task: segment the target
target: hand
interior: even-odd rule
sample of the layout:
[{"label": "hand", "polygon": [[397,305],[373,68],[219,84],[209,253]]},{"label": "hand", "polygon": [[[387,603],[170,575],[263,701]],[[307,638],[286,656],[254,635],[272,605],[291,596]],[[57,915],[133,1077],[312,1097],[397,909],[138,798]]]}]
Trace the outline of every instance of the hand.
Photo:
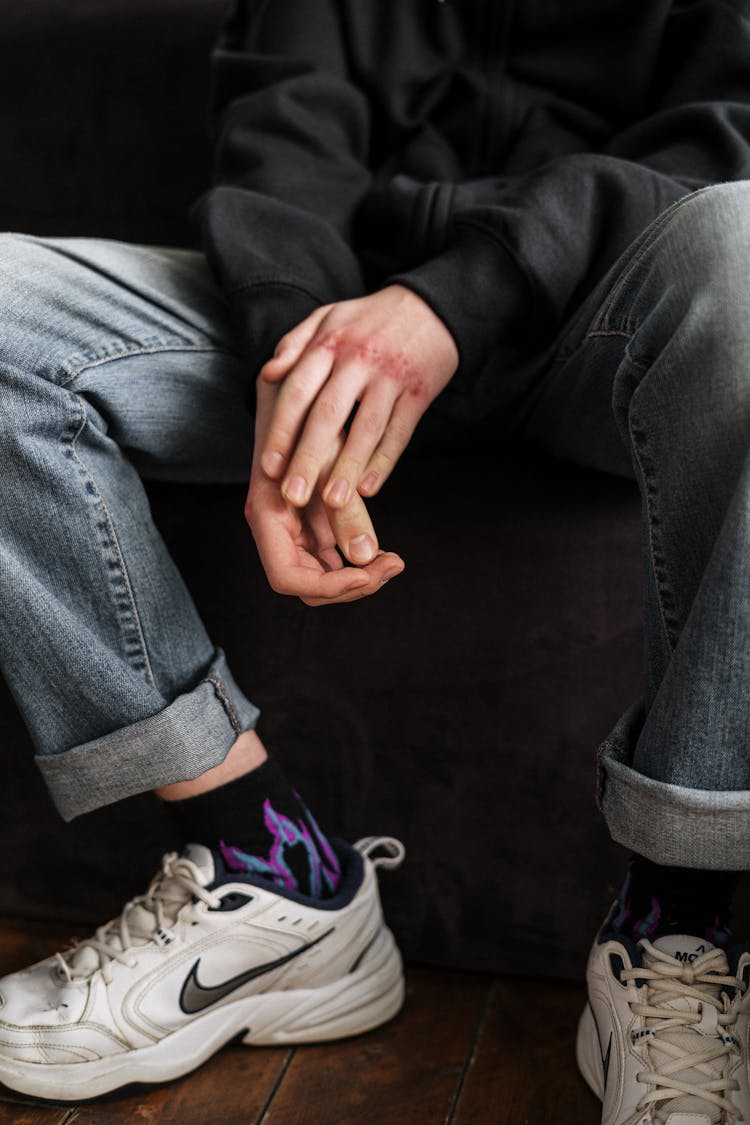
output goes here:
[{"label": "hand", "polygon": [[[281,339],[273,358],[262,367],[259,382],[282,384],[261,454],[261,465],[270,479],[281,480],[282,497],[299,508],[306,505],[321,478],[322,496],[330,509],[343,509],[357,492],[372,497],[388,477],[426,409],[455,373],[458,361],[457,347],[447,327],[417,293],[395,284],[369,296],[319,308]],[[332,452],[356,403],[358,408],[343,446],[332,458]]]},{"label": "hand", "polygon": [[[403,561],[396,554],[378,551],[377,539],[363,500],[357,495],[343,510],[327,510],[319,494],[315,494],[306,508],[299,511],[284,500],[277,483],[269,479],[260,466],[260,450],[279,390],[258,380],[258,405],[256,419],[256,440],[251,478],[245,509],[246,518],[255,539],[261,561],[271,586],[276,592],[299,596],[306,604],[314,606],[347,602],[373,594],[386,582],[404,569]],[[368,565],[347,567],[336,549],[337,543],[352,562],[359,557],[370,559]],[[364,546],[364,554],[359,556],[358,546]]]}]

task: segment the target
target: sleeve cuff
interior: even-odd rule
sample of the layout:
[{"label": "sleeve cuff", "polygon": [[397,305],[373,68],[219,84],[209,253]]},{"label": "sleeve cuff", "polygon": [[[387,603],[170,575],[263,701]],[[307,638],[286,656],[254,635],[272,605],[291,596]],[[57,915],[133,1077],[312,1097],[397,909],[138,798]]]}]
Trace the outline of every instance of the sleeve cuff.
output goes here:
[{"label": "sleeve cuff", "polygon": [[256,377],[262,365],[273,353],[281,337],[302,321],[324,302],[297,285],[281,280],[268,280],[243,287],[230,295],[229,302],[232,319],[238,334],[239,346],[247,359],[249,381],[246,401],[251,413],[255,413],[255,395]]},{"label": "sleeve cuff", "polygon": [[400,284],[415,291],[444,322],[453,336],[459,355],[459,366],[450,387],[470,393],[493,350],[513,335],[518,323],[527,316],[531,306],[531,289],[528,280],[515,260],[499,241],[479,228],[467,224],[455,227],[450,243],[444,251],[416,268],[390,277],[387,284]]}]

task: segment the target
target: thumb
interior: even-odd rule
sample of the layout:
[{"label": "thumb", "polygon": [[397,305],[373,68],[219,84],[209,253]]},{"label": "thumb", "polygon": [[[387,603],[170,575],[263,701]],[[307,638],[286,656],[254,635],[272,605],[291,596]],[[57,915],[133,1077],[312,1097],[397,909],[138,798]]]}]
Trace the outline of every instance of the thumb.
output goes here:
[{"label": "thumb", "polygon": [[[378,552],[378,540],[363,498],[355,491],[347,504],[342,508],[332,508],[323,502],[328,520],[337,544],[347,561],[356,566],[365,566],[375,558]],[[331,470],[345,442],[345,436],[342,431],[336,438],[323,465],[317,489],[321,494]]]},{"label": "thumb", "polygon": [[338,546],[347,560],[355,566],[363,566],[372,561],[378,552],[378,540],[366,506],[361,496],[355,492],[347,505],[337,509],[326,506],[327,515]]}]

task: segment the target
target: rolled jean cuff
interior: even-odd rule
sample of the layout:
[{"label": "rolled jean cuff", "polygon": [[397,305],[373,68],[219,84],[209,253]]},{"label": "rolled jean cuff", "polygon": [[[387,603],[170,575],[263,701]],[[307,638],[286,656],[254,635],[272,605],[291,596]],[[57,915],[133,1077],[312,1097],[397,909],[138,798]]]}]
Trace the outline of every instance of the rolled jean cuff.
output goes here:
[{"label": "rolled jean cuff", "polygon": [[720,870],[750,870],[750,790],[719,791],[689,788],[655,780],[632,769],[633,752],[644,718],[644,706],[640,701],[628,710],[599,749],[597,800],[613,840],[659,864],[686,868]]},{"label": "rolled jean cuff", "polygon": [[64,820],[69,821],[84,813],[136,794],[180,781],[191,780],[221,763],[241,731],[255,727],[260,711],[242,693],[231,674],[222,651],[217,648],[215,658],[204,677],[193,690],[178,697],[163,710],[147,718],[56,755],[36,755],[35,760],[43,776],[53,801]]}]

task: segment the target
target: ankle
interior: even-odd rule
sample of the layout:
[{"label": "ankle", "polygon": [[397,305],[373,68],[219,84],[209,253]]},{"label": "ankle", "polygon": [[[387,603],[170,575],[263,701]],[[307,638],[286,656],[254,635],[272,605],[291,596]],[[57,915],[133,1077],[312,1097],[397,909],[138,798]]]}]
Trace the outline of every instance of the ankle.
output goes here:
[{"label": "ankle", "polygon": [[260,766],[209,790],[181,799],[169,799],[166,804],[181,844],[198,843],[215,850],[227,870],[257,877],[287,891],[295,891],[313,898],[327,897],[336,892],[340,876],[340,865],[336,853],[275,759],[267,758]]},{"label": "ankle", "polygon": [[181,781],[155,790],[156,796],[165,801],[179,801],[194,797],[224,785],[256,769],[268,759],[267,751],[255,731],[249,730],[239,735],[222,762],[194,779]]}]

